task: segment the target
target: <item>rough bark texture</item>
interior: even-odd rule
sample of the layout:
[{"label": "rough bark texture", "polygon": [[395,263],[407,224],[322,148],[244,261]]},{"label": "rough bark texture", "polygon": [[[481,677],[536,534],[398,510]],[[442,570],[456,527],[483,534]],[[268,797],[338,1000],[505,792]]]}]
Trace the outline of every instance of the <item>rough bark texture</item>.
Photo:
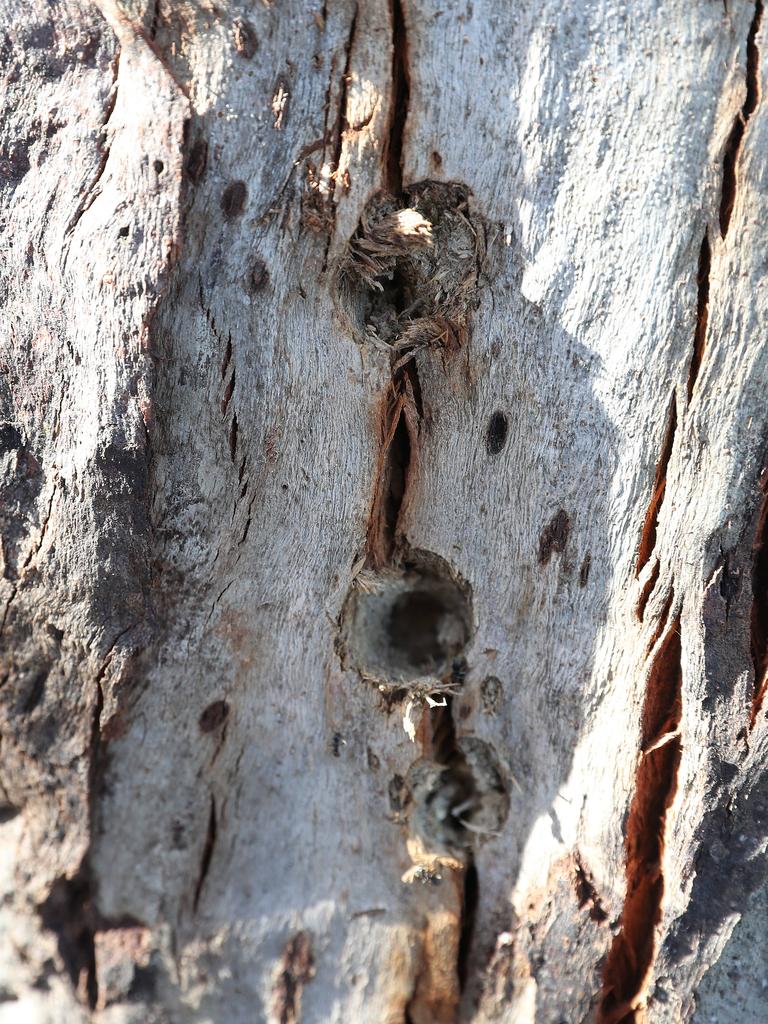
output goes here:
[{"label": "rough bark texture", "polygon": [[[728,939],[765,875],[768,834],[768,421],[765,275],[768,213],[762,2],[509,5],[493,1],[188,2],[2,3],[0,163],[3,327],[0,390],[2,684],[0,688],[0,1020],[32,1022],[345,1022],[726,1022],[768,1018],[768,995],[749,958],[760,927],[754,914]],[[751,991],[730,992],[718,960],[724,949]]]}]

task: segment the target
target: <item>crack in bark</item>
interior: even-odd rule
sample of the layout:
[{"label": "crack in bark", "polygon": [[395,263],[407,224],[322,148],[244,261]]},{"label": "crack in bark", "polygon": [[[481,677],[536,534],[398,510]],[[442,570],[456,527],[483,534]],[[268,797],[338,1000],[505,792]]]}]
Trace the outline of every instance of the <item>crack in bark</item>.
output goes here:
[{"label": "crack in bark", "polygon": [[[233,366],[227,382],[225,386],[221,402],[221,410],[222,416],[226,416],[229,404],[233,395],[236,381],[236,367]],[[226,374],[231,362],[232,352],[231,331],[228,339],[222,371],[222,381],[226,380]]]},{"label": "crack in bark", "polygon": [[630,808],[625,835],[627,884],[620,931],[613,941],[606,963],[597,1018],[600,1024],[635,1024],[638,1009],[644,1004],[657,949],[655,932],[662,918],[665,886],[663,863],[667,814],[676,793],[678,771],[682,748],[680,729],[682,710],[682,679],[680,618],[679,613],[672,623],[651,667],[647,681],[641,728],[641,757],[636,775],[635,794]]},{"label": "crack in bark", "polygon": [[394,373],[384,401],[383,433],[374,487],[374,493],[367,534],[367,562],[372,569],[384,568],[395,557],[400,519],[408,487],[412,453],[416,440],[418,421],[410,380],[404,373]]},{"label": "crack in bark", "polygon": [[[323,203],[328,208],[331,223],[327,235],[323,258],[322,272],[326,272],[336,210],[336,193],[345,132],[350,127],[347,114],[348,98],[348,86],[350,77],[351,63],[358,22],[359,6],[357,3],[354,10],[345,47],[345,61],[339,85],[339,98],[335,122],[331,133],[332,151],[327,166],[328,175],[327,194],[322,197]],[[324,158],[328,137],[327,119],[330,106],[330,90],[334,67],[333,62],[327,92],[324,132],[322,143]]]},{"label": "crack in bark", "polygon": [[392,33],[392,92],[390,118],[386,138],[383,149],[383,174],[385,187],[395,196],[401,196],[403,188],[403,151],[405,128],[409,110],[410,92],[407,29],[402,0],[389,0],[390,18]]},{"label": "crack in bark", "polygon": [[[109,926],[97,910],[94,894],[94,884],[86,852],[73,878],[57,878],[38,909],[43,926],[56,936],[59,951],[79,1002],[92,1010],[96,1009],[99,995],[95,953],[95,936],[98,929]],[[86,756],[88,768],[87,798],[88,832],[93,828],[96,785],[101,767],[102,752],[101,723],[104,701],[102,682],[119,639],[132,627],[128,626],[117,635],[104,658],[95,680],[95,694],[88,745]]]},{"label": "crack in bark", "polygon": [[228,443],[230,458],[233,464],[236,462],[238,431],[238,424],[237,415],[233,414],[228,437]]},{"label": "crack in bark", "polygon": [[760,100],[760,53],[756,40],[762,21],[764,7],[763,0],[756,0],[754,13],[749,29],[746,47],[746,94],[744,102],[734,121],[726,146],[723,162],[723,178],[719,216],[721,238],[726,239],[737,193],[737,165],[747,128],[750,120]]},{"label": "crack in bark", "polygon": [[30,565],[37,557],[42,547],[47,531],[53,504],[58,487],[58,478],[55,476],[46,512],[41,524],[39,537],[35,546],[31,548],[20,569],[17,578],[11,585],[11,591],[3,609],[3,614],[0,620],[0,635],[4,631],[10,609],[18,594],[19,586],[23,583],[26,571]]},{"label": "crack in bark", "polygon": [[337,174],[341,158],[344,134],[349,125],[347,113],[348,91],[352,54],[357,28],[359,8],[356,3],[345,47],[345,63],[341,78],[339,89],[339,100],[336,119],[333,129],[332,138],[333,145],[331,157],[330,202],[333,204],[337,182]]},{"label": "crack in bark", "polygon": [[591,875],[584,866],[581,856],[577,851],[575,855],[575,885],[579,908],[589,907],[588,914],[589,918],[597,924],[603,924],[608,918],[596,889]]},{"label": "crack in bark", "polygon": [[189,89],[177,77],[167,58],[148,32],[131,20],[122,9],[117,0],[96,0],[97,8],[108,23],[122,45],[133,43],[143,44],[168,78],[181,95],[190,100]]},{"label": "crack in bark", "polygon": [[[389,0],[392,41],[392,74],[389,116],[381,162],[383,192],[365,210],[342,267],[342,281],[363,289],[356,294],[368,316],[360,339],[389,353],[389,381],[379,410],[380,438],[363,564],[368,571],[384,572],[392,566],[409,565],[409,546],[403,530],[403,518],[416,471],[424,406],[416,354],[423,349],[441,350],[444,358],[461,350],[484,251],[481,226],[472,223],[468,209],[468,192],[460,185],[427,182],[405,190],[403,180],[403,147],[410,95],[406,22],[401,0]],[[408,849],[414,866],[402,879],[436,884],[445,870],[447,895],[425,914],[417,965],[405,1014],[406,1019],[453,1021],[467,980],[480,886],[471,848],[482,825],[469,820],[486,797],[484,786],[490,785],[498,802],[505,790],[499,774],[493,784],[482,773],[494,774],[473,747],[465,753],[457,739],[452,697],[446,694],[443,706],[424,708],[418,731],[421,758],[414,763],[413,795],[414,819],[409,821]],[[448,240],[453,230],[468,235],[464,248],[472,254],[472,268],[459,264]],[[446,271],[457,276],[456,287],[444,286],[459,301],[439,299],[434,284]],[[458,691],[466,673],[466,662],[455,660],[447,693]],[[338,165],[345,122],[337,121],[335,160]],[[354,316],[366,320],[352,297]],[[431,801],[443,808],[438,814]],[[423,250],[433,256],[416,256]]]},{"label": "crack in bark", "polygon": [[[224,385],[220,405],[221,417],[226,418],[236,385],[236,365],[232,363],[233,355],[233,348],[231,331],[227,333],[226,345],[222,334],[219,330],[210,308],[205,304],[202,280],[198,280],[198,294],[200,306],[209,328],[219,344],[224,346],[224,353],[221,369],[221,380]],[[238,433],[239,428],[237,414],[233,413],[227,437],[228,450],[232,463],[236,464]],[[243,463],[238,476],[238,484],[242,483]]]},{"label": "crack in bark", "polygon": [[474,858],[470,858],[464,873],[457,965],[457,972],[460,992],[465,992],[469,978],[470,959],[479,903],[479,876]]},{"label": "crack in bark", "polygon": [[[95,174],[88,185],[78,206],[64,231],[64,237],[72,235],[81,218],[93,204],[99,194],[97,188],[106,168],[112,147],[100,142],[101,153]],[[122,51],[118,46],[112,63],[113,75],[112,85],[100,127],[99,134],[106,140],[107,129],[111,118],[116,106],[118,96],[120,59]],[[69,250],[69,246],[64,259],[65,263]]]},{"label": "crack in bark", "polygon": [[649,656],[661,636],[664,633],[668,619],[674,600],[674,588],[670,587],[669,593],[661,612],[658,623],[647,644],[646,651]]},{"label": "crack in bark", "polygon": [[693,353],[691,359],[687,387],[687,397],[690,404],[705,351],[709,308],[710,286],[711,252],[708,229],[706,230],[702,242],[699,255],[697,274],[697,306]]},{"label": "crack in bark", "polygon": [[768,471],[764,470],[761,476],[759,487],[762,496],[753,545],[752,602],[750,617],[750,643],[754,674],[753,692],[751,702],[749,728],[753,728],[763,707],[768,686]]},{"label": "crack in bark", "polygon": [[659,514],[665,497],[667,470],[673,448],[677,422],[677,411],[676,398],[673,392],[663,442],[655,473],[653,488],[642,531],[637,560],[636,577],[639,575],[649,560],[655,548]]},{"label": "crack in bark", "polygon": [[646,608],[649,599],[654,590],[660,574],[660,564],[657,558],[646,581],[641,590],[636,608],[636,616],[641,623],[643,622]]},{"label": "crack in bark", "polygon": [[161,15],[161,0],[155,0],[148,34],[151,41],[155,41]]},{"label": "crack in bark", "polygon": [[193,905],[193,912],[197,911],[202,892],[209,872],[217,836],[217,815],[215,797],[211,793],[208,821],[205,841],[203,847],[198,875],[194,890]]}]

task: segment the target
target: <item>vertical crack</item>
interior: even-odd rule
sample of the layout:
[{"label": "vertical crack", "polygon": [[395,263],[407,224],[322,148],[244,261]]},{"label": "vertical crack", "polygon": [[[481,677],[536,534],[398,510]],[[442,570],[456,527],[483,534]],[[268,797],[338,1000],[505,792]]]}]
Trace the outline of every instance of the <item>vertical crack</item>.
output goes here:
[{"label": "vertical crack", "polygon": [[750,620],[751,644],[751,654],[754,671],[754,683],[750,716],[750,728],[753,727],[763,706],[768,688],[768,472],[764,471],[760,481],[762,500],[760,507],[753,548],[752,592],[753,596]]},{"label": "vertical crack", "polygon": [[626,893],[619,932],[613,942],[607,958],[597,1019],[600,1024],[635,1024],[637,1011],[644,1003],[656,953],[656,929],[662,918],[664,890],[663,860],[667,815],[677,788],[677,777],[682,748],[679,732],[682,712],[682,678],[680,620],[679,615],[672,623],[651,667],[647,681],[641,728],[641,757],[636,776],[635,792],[626,826]]},{"label": "vertical crack", "polygon": [[110,93],[105,106],[99,133],[99,141],[100,155],[94,175],[83,191],[82,197],[64,232],[65,237],[71,235],[82,217],[92,205],[99,193],[97,188],[106,168],[110,156],[111,146],[107,143],[109,123],[116,106],[118,96],[121,49],[117,48],[111,66],[113,77]]},{"label": "vertical crack", "polygon": [[[726,144],[723,160],[723,173],[719,213],[720,238],[726,239],[737,195],[737,165],[749,122],[758,105],[760,98],[760,53],[756,40],[762,22],[763,10],[763,0],[756,0],[754,13],[749,29],[746,47],[746,93],[744,103],[736,116]],[[711,248],[708,229],[704,234],[700,249],[697,274],[697,307],[693,354],[691,360],[687,388],[687,397],[690,404],[703,359],[706,345],[710,291]]]},{"label": "vertical crack", "polygon": [[465,991],[469,980],[470,957],[479,902],[479,876],[474,859],[470,859],[464,874],[458,959],[457,968],[460,993]]},{"label": "vertical crack", "polygon": [[697,274],[697,303],[696,322],[694,336],[694,346],[689,371],[687,390],[687,394],[689,405],[693,395],[694,388],[703,359],[706,341],[709,308],[710,286],[711,251],[708,231],[705,231],[700,250]]},{"label": "vertical crack", "polygon": [[359,9],[356,4],[350,27],[345,52],[345,63],[340,82],[338,110],[333,130],[333,148],[330,171],[330,179],[331,201],[335,193],[338,171],[340,164],[345,130],[349,127],[347,111],[348,88],[351,66],[351,61],[357,27]]},{"label": "vertical crack", "polygon": [[[509,803],[493,749],[474,737],[457,738],[452,695],[446,693],[443,705],[431,708],[424,716],[420,730],[422,756],[409,770],[409,783],[413,804],[409,853],[414,856],[413,840],[419,848],[413,867],[403,880],[449,887],[441,912],[426,915],[421,954],[406,1019],[454,1021],[461,997],[470,982],[473,942],[479,903],[479,879],[474,853],[478,835],[494,834],[506,815]],[[454,661],[452,677],[456,686],[467,668],[462,658]]]},{"label": "vertical crack", "polygon": [[[485,250],[484,226],[474,221],[466,186],[427,181],[405,187],[403,153],[410,98],[407,28],[402,0],[389,0],[392,66],[389,112],[381,160],[382,191],[369,202],[341,263],[339,279],[341,294],[361,343],[389,353],[389,382],[379,410],[379,451],[359,586],[353,588],[342,619],[343,647],[372,678],[383,676],[378,689],[425,702],[418,686],[441,696],[424,707],[418,728],[420,755],[411,767],[408,851],[413,865],[402,881],[447,886],[446,895],[425,916],[419,959],[404,1019],[453,1020],[469,970],[480,883],[472,852],[477,836],[492,834],[508,811],[508,795],[491,750],[471,736],[458,741],[452,696],[462,685],[467,665],[458,657],[444,665],[445,644],[462,649],[466,640],[463,617],[455,607],[456,579],[436,554],[411,550],[402,525],[417,467],[424,406],[417,356],[424,351],[440,352],[443,360],[461,350],[467,336],[467,321],[476,304],[477,281]],[[416,667],[420,669],[410,691],[401,670]],[[370,630],[383,615],[384,631]]]},{"label": "vertical crack", "polygon": [[[412,360],[403,366],[396,348],[391,354],[391,388],[386,400],[385,427],[368,535],[368,557],[373,565],[379,567],[390,561],[394,555],[397,526],[406,492],[421,402],[421,390],[417,369]],[[406,26],[401,0],[390,0],[390,16],[392,35],[392,57],[391,112],[384,149],[383,173],[384,185],[394,198],[401,199],[403,194],[402,151],[405,122],[408,114],[409,95]],[[404,281],[394,268],[390,296],[396,315],[402,314],[409,304]]]},{"label": "vertical crack", "polygon": [[660,573],[660,564],[657,558],[653,567],[641,591],[636,608],[636,615],[641,624],[643,621],[648,601],[658,581]]},{"label": "vertical crack", "polygon": [[217,815],[215,799],[212,793],[210,800],[210,808],[206,836],[202,852],[200,867],[194,892],[193,905],[193,911],[197,911],[200,899],[210,867],[217,835]]},{"label": "vertical crack", "polygon": [[[324,134],[321,142],[323,154],[323,164],[318,175],[313,163],[307,163],[310,192],[303,199],[303,218],[308,225],[327,229],[322,269],[326,271],[335,218],[337,189],[340,177],[340,169],[345,133],[349,127],[348,110],[348,94],[352,57],[358,23],[359,7],[356,3],[354,10],[344,50],[344,66],[340,77],[337,109],[332,129],[327,128],[331,102],[331,90],[335,66],[335,55],[332,61],[330,76],[326,93]],[[331,152],[326,159],[326,152],[330,143]]]},{"label": "vertical crack", "polygon": [[401,0],[390,0],[390,17],[392,29],[392,93],[390,117],[383,157],[384,186],[395,196],[401,196],[403,188],[403,149],[405,128],[409,109],[410,93],[407,28]]},{"label": "vertical crack", "polygon": [[383,441],[367,540],[369,561],[373,567],[379,568],[391,562],[395,553],[397,529],[406,488],[411,456],[411,441],[403,410],[406,397],[398,386],[398,382],[393,380],[387,401],[391,408],[387,416],[387,431]]},{"label": "vertical crack", "polygon": [[649,560],[655,548],[659,515],[664,499],[666,488],[667,470],[673,447],[677,423],[677,410],[675,394],[673,394],[670,405],[666,430],[655,472],[653,489],[642,531],[637,561],[636,576],[638,576]]},{"label": "vertical crack", "polygon": [[746,50],[746,96],[741,109],[736,115],[726,147],[723,162],[723,178],[719,218],[721,238],[725,239],[728,231],[737,193],[737,164],[749,121],[760,100],[760,53],[756,40],[761,25],[764,7],[763,0],[756,0],[754,13],[748,34]]}]

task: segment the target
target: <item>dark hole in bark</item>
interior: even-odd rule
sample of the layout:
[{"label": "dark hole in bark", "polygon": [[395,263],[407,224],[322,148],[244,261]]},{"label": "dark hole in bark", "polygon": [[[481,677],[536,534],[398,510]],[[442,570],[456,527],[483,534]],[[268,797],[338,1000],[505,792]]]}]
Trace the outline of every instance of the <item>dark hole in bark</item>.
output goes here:
[{"label": "dark hole in bark", "polygon": [[128,225],[120,228],[118,232],[118,236],[122,238],[129,236],[129,229]]},{"label": "dark hole in bark", "polygon": [[353,664],[364,676],[396,684],[426,676],[453,677],[454,664],[470,638],[472,616],[469,588],[454,577],[444,562],[436,556],[411,553],[414,560],[405,568],[372,575],[363,588],[353,588],[342,616],[342,643]]},{"label": "dark hole in bark", "polygon": [[22,447],[22,439],[20,431],[13,424],[7,423],[3,423],[0,427],[0,453],[8,452],[13,450],[17,450]]},{"label": "dark hole in bark", "polygon": [[233,28],[233,35],[236,52],[245,59],[249,60],[254,56],[258,46],[258,38],[254,28],[250,22],[243,18],[238,18],[235,22]]},{"label": "dark hole in bark", "polygon": [[504,412],[497,410],[491,415],[486,432],[486,445],[488,453],[493,456],[500,454],[506,444],[508,432],[508,419]]},{"label": "dark hole in bark", "polygon": [[244,208],[247,196],[247,188],[245,182],[238,180],[230,183],[223,192],[221,199],[221,208],[226,218],[231,219],[240,215]]},{"label": "dark hole in bark", "polygon": [[10,804],[0,804],[0,825],[8,822],[15,818],[20,813],[20,809]]},{"label": "dark hole in bark", "polygon": [[133,969],[133,979],[126,995],[127,1001],[132,1002],[148,1001],[157,998],[158,982],[158,970],[153,964],[145,966],[135,965]]},{"label": "dark hole in bark", "polygon": [[199,727],[203,733],[209,733],[215,730],[225,722],[229,714],[229,707],[228,702],[222,699],[213,702],[201,713],[199,720]]},{"label": "dark hole in bark", "polygon": [[388,639],[392,648],[398,650],[414,668],[423,669],[446,660],[447,644],[452,640],[444,635],[446,624],[451,635],[461,636],[461,623],[454,624],[455,617],[443,596],[424,590],[416,590],[402,594],[397,598],[391,609],[388,626]]}]

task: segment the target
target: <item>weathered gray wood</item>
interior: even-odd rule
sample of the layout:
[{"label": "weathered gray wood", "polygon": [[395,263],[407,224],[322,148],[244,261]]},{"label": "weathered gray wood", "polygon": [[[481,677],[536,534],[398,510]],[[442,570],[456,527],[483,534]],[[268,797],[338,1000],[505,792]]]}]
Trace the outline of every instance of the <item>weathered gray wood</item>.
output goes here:
[{"label": "weathered gray wood", "polygon": [[765,326],[766,152],[761,2],[722,5],[429,3],[63,3],[2,4],[2,434],[2,760],[0,1020],[136,1022],[666,1022],[691,1019],[701,979],[720,954],[765,868],[768,742],[761,688],[768,628],[764,477],[767,432]]}]

